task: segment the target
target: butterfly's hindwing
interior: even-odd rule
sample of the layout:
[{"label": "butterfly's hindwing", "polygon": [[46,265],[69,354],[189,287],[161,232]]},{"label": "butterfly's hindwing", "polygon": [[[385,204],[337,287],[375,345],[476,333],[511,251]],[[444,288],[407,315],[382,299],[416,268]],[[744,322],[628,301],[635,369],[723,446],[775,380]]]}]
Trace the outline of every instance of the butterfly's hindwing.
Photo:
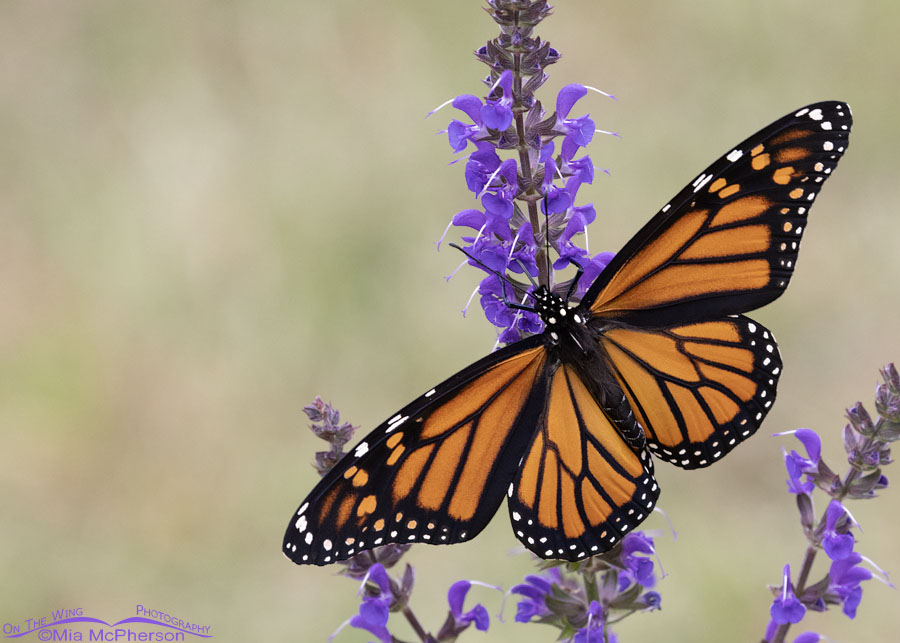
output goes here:
[{"label": "butterfly's hindwing", "polygon": [[601,340],[618,379],[644,431],[648,446],[655,456],[686,469],[705,467],[720,459],[756,431],[773,403],[782,365],[776,342],[770,331],[744,315],[709,321],[658,329],[615,329],[604,333]]},{"label": "butterfly's hindwing", "polygon": [[796,263],[800,242],[813,200],[845,151],[852,119],[848,105],[838,102],[822,102],[789,114],[738,145],[697,177],[632,238],[594,282],[583,301],[596,316],[644,326],[661,326],[748,312],[777,298],[786,289]]},{"label": "butterfly's hindwing", "polygon": [[511,486],[508,506],[515,534],[526,547],[542,558],[577,560],[606,551],[645,518],[654,506],[660,491],[653,476],[652,461],[646,449],[634,450],[628,446],[573,367],[562,363],[546,381],[546,410],[530,447],[523,457],[515,483]]}]

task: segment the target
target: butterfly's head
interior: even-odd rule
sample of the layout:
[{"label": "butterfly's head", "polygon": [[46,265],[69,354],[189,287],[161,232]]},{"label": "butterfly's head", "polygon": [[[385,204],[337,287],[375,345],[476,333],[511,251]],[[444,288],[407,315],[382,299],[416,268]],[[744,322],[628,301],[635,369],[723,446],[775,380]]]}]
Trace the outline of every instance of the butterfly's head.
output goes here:
[{"label": "butterfly's head", "polygon": [[558,342],[561,329],[565,329],[574,324],[582,324],[583,320],[576,311],[577,307],[568,305],[563,298],[553,293],[544,286],[540,286],[532,293],[534,297],[534,309],[544,323],[546,331],[554,342]]}]

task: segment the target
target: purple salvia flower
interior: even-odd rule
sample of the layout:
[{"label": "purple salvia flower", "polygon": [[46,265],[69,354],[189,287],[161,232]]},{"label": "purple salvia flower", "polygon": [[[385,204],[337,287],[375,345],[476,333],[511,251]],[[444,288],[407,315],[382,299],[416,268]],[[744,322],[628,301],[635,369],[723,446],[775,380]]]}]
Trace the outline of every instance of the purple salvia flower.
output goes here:
[{"label": "purple salvia flower", "polygon": [[850,619],[855,618],[857,609],[861,599],[862,593],[860,583],[873,577],[872,572],[866,568],[859,565],[863,557],[854,552],[842,559],[833,561],[828,574],[830,583],[829,590],[843,603],[842,610]]},{"label": "purple salvia flower", "polygon": [[468,189],[477,196],[485,190],[489,182],[496,174],[502,162],[492,145],[486,142],[476,143],[477,151],[470,155],[465,166],[465,177]]},{"label": "purple salvia flower", "polygon": [[778,624],[795,624],[801,621],[806,612],[806,607],[799,601],[794,593],[792,584],[790,580],[790,566],[786,565],[784,569],[782,593],[775,599],[770,609],[772,620]]},{"label": "purple salvia flower", "polygon": [[453,584],[448,592],[448,601],[450,608],[450,612],[454,619],[458,628],[465,629],[469,624],[474,623],[477,629],[481,631],[488,631],[490,618],[486,608],[481,603],[477,604],[469,611],[463,613],[463,607],[466,596],[473,583],[464,579]]},{"label": "purple salvia flower", "polygon": [[802,443],[806,450],[807,458],[793,450],[784,455],[786,468],[789,476],[787,483],[790,492],[796,494],[809,494],[816,487],[812,477],[817,471],[821,453],[821,440],[817,433],[809,429],[797,429],[797,430],[773,434],[777,436],[793,435]]},{"label": "purple salvia flower", "polygon": [[518,594],[523,597],[517,605],[516,622],[525,623],[535,620],[541,620],[552,615],[545,600],[551,592],[554,583],[559,584],[561,580],[561,574],[559,568],[554,567],[547,570],[541,575],[526,575],[525,583],[514,586],[510,589],[510,593]]},{"label": "purple salvia flower", "polygon": [[367,630],[374,635],[383,643],[390,643],[392,638],[386,626],[389,616],[390,607],[393,600],[389,578],[383,566],[377,564],[372,566],[362,585],[364,597],[359,609],[359,613],[350,619],[349,624],[355,628]]},{"label": "purple salvia flower", "polygon": [[571,119],[567,118],[569,113],[576,102],[587,94],[587,90],[583,85],[571,84],[562,88],[558,95],[556,106],[557,119],[556,128],[565,133],[566,140],[570,140],[579,147],[584,147],[590,143],[594,135],[595,125],[592,119],[587,115]]},{"label": "purple salvia flower", "polygon": [[506,70],[501,75],[495,86],[502,90],[502,98],[495,100],[488,99],[481,110],[482,120],[486,126],[492,129],[500,131],[504,131],[510,127],[513,119],[512,104],[513,106],[512,86],[513,76],[512,71]]},{"label": "purple salvia flower", "polygon": [[[825,530],[822,542],[824,550],[831,560],[836,561],[846,558],[852,553],[855,541],[853,535],[843,530],[848,529],[849,520],[840,520],[848,514],[842,504],[838,500],[832,499],[826,511],[826,521]],[[839,526],[842,530],[841,532],[836,531]]]},{"label": "purple salvia flower", "polygon": [[615,643],[619,640],[613,632],[605,632],[605,625],[602,605],[596,601],[591,601],[588,610],[588,621],[585,627],[578,630],[572,639],[573,643]]},{"label": "purple salvia flower", "polygon": [[648,558],[655,554],[653,539],[642,532],[631,532],[622,539],[622,563],[625,569],[619,576],[618,582],[619,592],[623,591],[635,583],[647,588],[651,588],[655,586],[656,581],[653,561]]},{"label": "purple salvia flower", "polygon": [[655,591],[648,591],[641,596],[639,600],[641,602],[645,605],[645,611],[651,611],[661,609],[661,595]]},{"label": "purple salvia flower", "polygon": [[353,434],[359,427],[346,422],[340,423],[340,412],[317,396],[312,404],[305,406],[303,410],[306,416],[314,423],[308,426],[315,436],[327,442],[332,447],[327,451],[316,452],[314,465],[320,475],[325,475],[344,455],[343,448],[351,439]]},{"label": "purple salvia flower", "polygon": [[581,297],[616,255],[612,252],[600,252],[592,257],[587,263],[583,263],[579,262],[584,270],[584,273],[578,287],[578,293]]},{"label": "purple salvia flower", "polygon": [[487,133],[481,115],[482,100],[472,95],[461,95],[452,100],[452,106],[468,115],[474,123],[470,125],[454,119],[448,127],[448,136],[451,147],[456,152],[464,150],[470,140],[477,142],[481,136]]},{"label": "purple salvia flower", "polygon": [[564,213],[572,204],[572,195],[563,188],[556,187],[553,183],[556,177],[557,167],[554,160],[550,159],[544,165],[544,179],[541,190],[545,197],[541,202],[541,209],[544,214],[557,213]]}]

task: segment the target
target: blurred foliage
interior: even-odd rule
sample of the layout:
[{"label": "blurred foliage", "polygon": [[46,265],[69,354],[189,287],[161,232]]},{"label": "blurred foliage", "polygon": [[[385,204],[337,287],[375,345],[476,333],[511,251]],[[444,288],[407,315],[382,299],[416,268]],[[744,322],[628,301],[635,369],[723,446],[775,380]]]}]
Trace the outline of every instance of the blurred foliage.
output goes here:
[{"label": "blurred foliage", "polygon": [[[316,447],[301,410],[318,393],[336,405],[345,419],[369,429],[417,394],[489,350],[494,336],[485,320],[458,314],[479,277],[466,269],[445,284],[460,257],[433,247],[453,213],[473,203],[444,138],[433,136],[452,116],[447,110],[425,121],[428,110],[459,93],[482,93],[484,70],[470,53],[495,33],[478,2],[306,2],[36,0],[0,3],[0,453],[1,620],[15,622],[73,605],[100,619],[124,619],[138,602],[211,626],[220,640],[322,640],[357,609],[356,586],[327,568],[296,568],[278,550],[288,515],[317,479],[310,463]],[[777,403],[760,435],[709,471],[686,473],[660,465],[661,504],[675,524],[679,538],[660,537],[663,611],[623,623],[620,640],[758,640],[768,619],[768,583],[778,583],[784,562],[799,563],[804,548],[773,432],[806,425],[824,434],[826,455],[838,458],[843,409],[858,399],[870,401],[880,365],[899,358],[900,188],[898,3],[822,3],[814,0],[692,3],[561,1],[540,34],[564,53],[543,96],[572,81],[597,86],[620,97],[582,102],[602,128],[622,132],[622,141],[599,136],[589,150],[598,166],[612,168],[587,193],[599,212],[589,237],[592,251],[617,249],[665,201],[729,146],[793,108],[829,97],[849,101],[857,118],[848,155],[818,201],[790,293],[755,316],[778,335],[786,365]],[[534,567],[520,554],[503,512],[474,542],[450,548],[414,547],[408,557],[419,573],[414,605],[425,624],[438,627],[446,611],[446,588],[460,577],[511,586]],[[833,613],[807,623],[839,640],[887,641],[895,636],[896,593],[869,582],[856,623]],[[900,574],[900,555],[894,541],[900,496],[890,488],[881,500],[850,506],[864,528],[859,548],[888,570]],[[474,641],[549,641],[552,630],[513,624],[510,603],[506,622]],[[369,640],[348,630],[341,641]],[[646,527],[666,528],[658,515]]]}]

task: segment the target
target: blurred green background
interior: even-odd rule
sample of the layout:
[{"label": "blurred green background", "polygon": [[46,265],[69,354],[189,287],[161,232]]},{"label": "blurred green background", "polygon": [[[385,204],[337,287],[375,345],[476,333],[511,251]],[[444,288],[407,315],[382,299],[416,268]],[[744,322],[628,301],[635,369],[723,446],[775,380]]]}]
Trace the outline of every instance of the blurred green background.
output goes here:
[{"label": "blurred green background", "polygon": [[[495,336],[484,318],[459,314],[479,276],[471,269],[444,283],[460,256],[434,247],[451,215],[473,203],[444,137],[435,135],[454,115],[448,109],[425,121],[427,111],[459,93],[482,94],[485,69],[470,53],[497,32],[478,2],[111,1],[30,2],[0,3],[0,514],[0,621],[17,623],[62,607],[83,607],[88,615],[112,621],[131,615],[138,602],[212,627],[218,640],[322,641],[357,609],[356,585],[328,568],[296,568],[279,554],[289,515],[318,478],[309,464],[320,444],[307,430],[301,408],[318,393],[339,407],[345,419],[370,429],[416,395],[491,349]],[[660,534],[662,612],[629,618],[617,628],[622,641],[751,641],[760,639],[768,618],[768,583],[777,584],[785,561],[798,567],[804,548],[793,501],[785,491],[780,439],[769,434],[805,425],[826,435],[825,457],[840,465],[843,409],[859,399],[871,405],[878,367],[900,357],[900,153],[900,4],[762,0],[714,3],[561,1],[539,32],[564,54],[541,95],[550,106],[560,86],[577,81],[616,93],[618,102],[590,96],[577,106],[623,140],[598,136],[589,150],[597,166],[612,168],[581,195],[598,207],[590,248],[616,250],[672,195],[733,144],[792,109],[823,98],[849,101],[857,118],[849,152],[818,200],[790,294],[753,316],[777,332],[786,365],[777,403],[760,433],[719,466],[691,474],[660,464],[661,505],[674,523],[679,538]],[[469,544],[443,548],[417,546],[407,557],[419,574],[412,606],[428,628],[441,626],[449,583],[462,577],[510,587],[535,567],[516,545],[503,509],[484,534]],[[843,641],[896,641],[898,593],[870,581],[855,623],[838,612],[811,615],[803,625]],[[892,487],[878,500],[850,505],[864,528],[858,549],[900,576],[900,490]],[[553,641],[556,630],[512,623],[515,601],[507,601],[506,623],[464,640]],[[498,611],[500,595],[480,588],[469,596]],[[338,641],[366,641],[370,637],[346,629]],[[664,520],[655,514],[644,527],[665,530]],[[404,623],[397,636],[414,639]]]}]

